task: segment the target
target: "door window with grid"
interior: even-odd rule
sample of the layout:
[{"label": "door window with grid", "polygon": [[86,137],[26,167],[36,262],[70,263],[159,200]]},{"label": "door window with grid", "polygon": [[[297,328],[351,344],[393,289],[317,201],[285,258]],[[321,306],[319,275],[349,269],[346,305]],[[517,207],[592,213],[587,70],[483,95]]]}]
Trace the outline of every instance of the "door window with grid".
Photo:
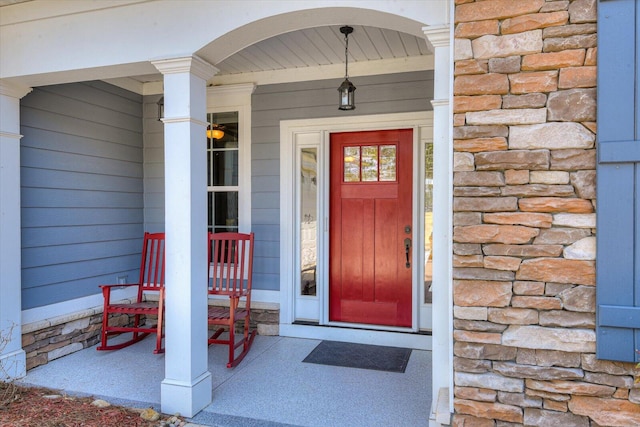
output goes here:
[{"label": "door window with grid", "polygon": [[214,232],[237,232],[239,224],[239,124],[238,111],[231,112],[207,113],[208,124],[207,133],[207,174],[208,206],[208,230]]}]

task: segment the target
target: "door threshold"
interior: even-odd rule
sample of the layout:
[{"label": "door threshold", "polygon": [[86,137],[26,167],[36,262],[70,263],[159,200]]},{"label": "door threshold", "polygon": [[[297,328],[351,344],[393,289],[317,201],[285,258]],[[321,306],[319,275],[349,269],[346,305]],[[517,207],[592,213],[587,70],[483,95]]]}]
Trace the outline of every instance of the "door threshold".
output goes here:
[{"label": "door threshold", "polygon": [[364,327],[360,326],[356,328],[354,328],[348,325],[337,325],[339,324],[322,325],[316,321],[307,321],[299,320],[293,322],[293,325],[298,325],[313,326],[331,328],[355,329],[385,332],[389,332],[409,334],[426,335],[431,336],[433,331],[429,330],[410,331],[394,330],[388,331],[375,328],[374,326],[370,327]]},{"label": "door threshold", "polygon": [[416,332],[383,331],[370,329],[357,329],[332,325],[330,326],[321,325],[316,322],[301,322],[299,321],[292,324],[279,324],[279,335],[288,337],[338,341],[365,344],[409,348],[419,350],[432,350],[432,339],[430,331]]}]

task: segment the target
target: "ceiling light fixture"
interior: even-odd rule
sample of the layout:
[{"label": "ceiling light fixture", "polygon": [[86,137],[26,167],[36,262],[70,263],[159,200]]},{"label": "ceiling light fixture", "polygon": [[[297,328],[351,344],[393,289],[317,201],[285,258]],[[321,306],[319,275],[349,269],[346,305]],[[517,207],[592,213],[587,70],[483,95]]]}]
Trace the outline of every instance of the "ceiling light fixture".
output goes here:
[{"label": "ceiling light fixture", "polygon": [[225,134],[223,126],[220,126],[215,124],[213,125],[209,125],[207,128],[207,138],[211,139],[215,139],[217,140],[223,138]]},{"label": "ceiling light fixture", "polygon": [[355,109],[355,93],[356,87],[348,80],[348,35],[353,32],[353,28],[350,26],[344,26],[340,28],[340,32],[345,35],[345,79],[338,89],[339,95],[339,110],[351,110]]}]

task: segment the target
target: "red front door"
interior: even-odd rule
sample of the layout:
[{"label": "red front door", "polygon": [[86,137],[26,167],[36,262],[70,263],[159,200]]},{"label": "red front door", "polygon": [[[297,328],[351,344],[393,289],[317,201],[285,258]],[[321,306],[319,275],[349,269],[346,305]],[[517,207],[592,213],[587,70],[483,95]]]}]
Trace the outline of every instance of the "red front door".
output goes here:
[{"label": "red front door", "polygon": [[337,133],[331,134],[330,183],[330,206],[329,321],[407,327],[412,327],[412,267],[411,263],[412,243],[412,129]]}]

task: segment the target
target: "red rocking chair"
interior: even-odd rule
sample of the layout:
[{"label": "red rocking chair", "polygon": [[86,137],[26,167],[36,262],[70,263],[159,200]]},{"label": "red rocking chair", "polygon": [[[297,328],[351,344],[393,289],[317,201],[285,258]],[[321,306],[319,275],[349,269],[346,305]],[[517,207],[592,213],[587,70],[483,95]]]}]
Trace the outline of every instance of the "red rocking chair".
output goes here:
[{"label": "red rocking chair", "polygon": [[[229,346],[229,360],[227,364],[228,368],[237,366],[247,354],[256,335],[256,330],[250,331],[250,312],[252,277],[254,234],[236,233],[209,233],[208,238],[209,281],[208,290],[208,295],[221,295],[229,297],[229,307],[223,306],[210,306],[208,310],[208,325],[212,325],[217,328],[208,339],[208,344],[224,344]],[[236,343],[236,323],[244,321],[242,336]],[[219,337],[228,329],[228,338],[224,339]],[[242,348],[241,352],[236,357],[236,350]]]},{"label": "red rocking chair", "polygon": [[[156,334],[156,343],[155,354],[164,352],[162,345],[163,331],[165,264],[165,233],[145,233],[139,279],[138,283],[101,285],[104,299],[104,307],[101,338],[101,344],[96,350],[111,350],[120,349],[140,341],[151,333]],[[115,288],[128,287],[137,286],[137,300],[132,303],[115,303],[111,301],[111,290]],[[133,325],[129,326],[109,326],[109,314],[126,314],[134,316]],[[109,336],[118,335],[124,332],[132,332],[132,339],[116,344],[108,345],[107,340]],[[157,321],[156,325],[141,324],[141,318],[144,314],[148,323],[148,316],[157,316]],[[145,301],[144,293],[158,293],[158,301]]]}]

